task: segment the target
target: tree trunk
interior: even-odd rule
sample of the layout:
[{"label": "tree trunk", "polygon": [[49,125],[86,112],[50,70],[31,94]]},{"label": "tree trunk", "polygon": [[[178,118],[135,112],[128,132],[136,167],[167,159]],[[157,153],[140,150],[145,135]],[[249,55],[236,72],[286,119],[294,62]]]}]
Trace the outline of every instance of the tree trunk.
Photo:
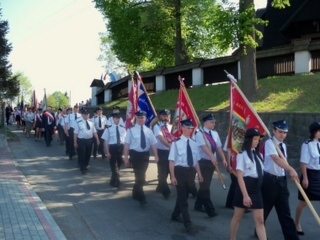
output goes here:
[{"label": "tree trunk", "polygon": [[175,10],[175,20],[176,42],[174,52],[175,59],[175,63],[176,67],[178,65],[184,64],[188,62],[188,57],[187,52],[185,48],[184,43],[182,36],[181,29],[181,10],[180,12],[181,6],[181,0],[175,0],[174,4]]},{"label": "tree trunk", "polygon": [[[256,49],[253,47],[240,44],[240,52],[239,50],[240,58],[241,81],[242,82],[241,87],[242,90],[245,95],[248,99],[250,101],[254,100],[257,94],[257,90],[258,86],[256,68]],[[253,0],[240,0],[240,12],[247,8],[252,2],[253,4]],[[255,40],[255,35],[252,31],[251,35]]]}]

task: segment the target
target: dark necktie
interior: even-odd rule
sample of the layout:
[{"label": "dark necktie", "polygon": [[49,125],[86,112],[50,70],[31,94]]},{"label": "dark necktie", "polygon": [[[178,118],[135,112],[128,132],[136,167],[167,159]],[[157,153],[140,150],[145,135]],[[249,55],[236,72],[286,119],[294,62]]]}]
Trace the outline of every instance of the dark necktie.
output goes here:
[{"label": "dark necktie", "polygon": [[101,121],[101,117],[99,115],[99,128],[101,129],[102,126]]},{"label": "dark necktie", "polygon": [[262,182],[262,168],[259,160],[255,152],[255,150],[252,151],[256,165],[256,167],[258,175],[258,184],[260,185]]},{"label": "dark necktie", "polygon": [[90,130],[90,126],[88,122],[89,121],[86,121],[86,125],[88,130]]},{"label": "dark necktie", "polygon": [[77,120],[77,114],[75,112],[75,120]]},{"label": "dark necktie", "polygon": [[193,157],[191,149],[189,142],[189,138],[187,141],[187,156],[188,166],[191,167],[193,166]]},{"label": "dark necktie", "polygon": [[212,139],[212,134],[210,130],[209,129],[209,134]]},{"label": "dark necktie", "polygon": [[286,157],[284,149],[282,143],[279,143],[279,147],[284,157]]},{"label": "dark necktie", "polygon": [[[317,143],[318,153],[320,154],[320,151],[319,142]],[[320,156],[319,157],[319,166],[320,164]]]},{"label": "dark necktie", "polygon": [[120,142],[120,135],[118,126],[116,126],[116,133],[117,143],[119,146]]},{"label": "dark necktie", "polygon": [[141,126],[141,147],[142,149],[146,148],[146,140],[145,135],[143,130],[143,126]]}]

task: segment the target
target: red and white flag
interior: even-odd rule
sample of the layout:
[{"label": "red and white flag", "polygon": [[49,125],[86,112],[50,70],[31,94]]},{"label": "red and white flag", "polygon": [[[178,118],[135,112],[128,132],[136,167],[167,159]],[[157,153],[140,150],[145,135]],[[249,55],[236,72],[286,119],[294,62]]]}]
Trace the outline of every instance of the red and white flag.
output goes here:
[{"label": "red and white flag", "polygon": [[37,99],[36,96],[35,90],[33,90],[32,101],[31,105],[32,109],[32,111],[34,111],[38,108],[39,104]]},{"label": "red and white flag", "polygon": [[184,79],[179,76],[180,87],[176,107],[175,113],[173,119],[172,135],[176,138],[180,137],[182,133],[181,125],[180,122],[188,118],[191,119],[195,127],[191,135],[191,137],[198,126],[200,122],[197,115],[192,103],[186,90],[184,83]]},{"label": "red and white flag", "polygon": [[[228,142],[228,148],[231,149],[232,155],[232,159],[236,159],[236,156],[241,149],[246,129],[253,128],[257,128],[261,134],[266,135],[266,134],[270,135],[267,128],[249,102],[238,86],[235,79],[232,75],[228,74],[227,76],[230,80],[230,122]],[[231,161],[234,163],[237,161]]]},{"label": "red and white flag", "polygon": [[137,112],[138,106],[138,101],[137,96],[138,98],[137,89],[137,83],[133,78],[132,81],[132,85],[129,91],[128,100],[128,102],[126,116],[125,128],[127,129],[130,128],[133,124],[134,119],[135,115],[135,112]]}]

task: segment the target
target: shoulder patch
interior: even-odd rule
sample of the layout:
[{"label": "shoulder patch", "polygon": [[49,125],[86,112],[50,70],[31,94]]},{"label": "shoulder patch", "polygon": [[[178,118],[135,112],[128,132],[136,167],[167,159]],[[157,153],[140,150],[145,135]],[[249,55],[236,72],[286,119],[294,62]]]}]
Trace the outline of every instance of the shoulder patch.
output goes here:
[{"label": "shoulder patch", "polygon": [[173,141],[175,142],[181,139],[179,138],[181,137],[174,139]]},{"label": "shoulder patch", "polygon": [[125,128],[123,125],[117,125],[120,127]]},{"label": "shoulder patch", "polygon": [[75,122],[79,123],[83,121],[82,119],[78,120]]}]

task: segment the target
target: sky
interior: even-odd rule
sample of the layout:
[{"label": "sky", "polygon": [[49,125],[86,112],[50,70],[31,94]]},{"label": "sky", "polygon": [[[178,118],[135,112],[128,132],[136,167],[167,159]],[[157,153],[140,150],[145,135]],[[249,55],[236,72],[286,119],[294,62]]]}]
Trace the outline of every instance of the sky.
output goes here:
[{"label": "sky", "polygon": [[13,48],[9,57],[12,67],[13,72],[20,71],[24,73],[29,79],[36,93],[38,100],[41,101],[43,97],[45,88],[47,96],[56,91],[67,92],[71,99],[72,105],[91,98],[91,90],[90,85],[93,79],[100,79],[102,73],[104,73],[103,67],[103,63],[97,60],[100,52],[100,43],[99,32],[105,32],[106,28],[102,15],[94,6],[91,0],[0,0],[0,6],[2,9],[2,20],[7,20],[9,24],[9,32],[6,37],[11,44]]},{"label": "sky", "polygon": [[[99,32],[105,32],[106,28],[102,15],[94,6],[91,0],[0,0],[0,6],[2,9],[2,20],[8,21],[9,25],[9,32],[7,36],[8,41],[12,44],[13,49],[9,57],[12,67],[13,72],[20,71],[27,76],[31,83],[39,101],[43,98],[45,88],[47,96],[57,91],[71,95],[71,105],[85,101],[91,97],[91,90],[90,86],[93,79],[99,79],[104,72],[103,63],[97,60],[100,52],[100,43]],[[267,0],[255,0],[256,8],[264,8]],[[240,0],[231,0],[237,2]]]}]

